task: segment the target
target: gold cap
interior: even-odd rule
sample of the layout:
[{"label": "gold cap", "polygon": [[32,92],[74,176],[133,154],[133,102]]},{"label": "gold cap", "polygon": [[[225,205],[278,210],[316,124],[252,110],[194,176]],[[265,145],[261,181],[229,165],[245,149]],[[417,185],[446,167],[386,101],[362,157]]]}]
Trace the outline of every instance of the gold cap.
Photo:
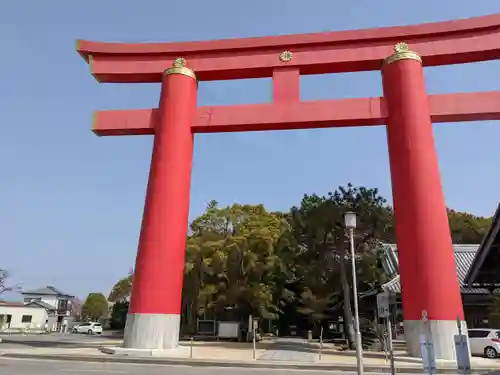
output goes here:
[{"label": "gold cap", "polygon": [[419,54],[413,51],[409,50],[409,46],[403,42],[398,42],[394,47],[394,53],[386,58],[384,60],[383,65],[388,65],[397,61],[402,60],[409,59],[416,60],[422,63],[422,59]]},{"label": "gold cap", "polygon": [[185,75],[197,81],[197,78],[195,72],[189,68],[184,65],[186,65],[186,61],[184,58],[180,57],[181,58],[176,58],[173,62],[171,67],[166,69],[164,72],[164,75],[176,74],[180,74]]}]

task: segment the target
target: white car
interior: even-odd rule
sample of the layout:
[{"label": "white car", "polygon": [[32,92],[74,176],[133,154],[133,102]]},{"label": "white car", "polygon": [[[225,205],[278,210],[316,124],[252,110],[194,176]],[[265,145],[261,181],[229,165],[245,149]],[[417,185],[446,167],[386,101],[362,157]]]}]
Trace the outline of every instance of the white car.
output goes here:
[{"label": "white car", "polygon": [[88,322],[77,325],[72,330],[73,333],[86,333],[91,335],[96,334],[100,334],[104,331],[103,330],[101,323],[95,322]]},{"label": "white car", "polygon": [[471,354],[484,356],[488,358],[497,358],[500,354],[500,329],[494,329],[487,328],[483,329],[469,329],[468,332]]}]

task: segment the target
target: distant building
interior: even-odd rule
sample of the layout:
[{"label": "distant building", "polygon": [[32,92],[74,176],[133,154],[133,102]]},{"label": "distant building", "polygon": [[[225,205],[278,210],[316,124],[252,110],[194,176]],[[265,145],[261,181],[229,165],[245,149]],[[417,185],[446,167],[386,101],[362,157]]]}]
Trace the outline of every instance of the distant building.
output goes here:
[{"label": "distant building", "polygon": [[13,331],[30,329],[35,330],[43,330],[49,318],[49,314],[47,310],[39,305],[31,304],[26,305],[18,302],[14,302],[0,301],[0,331],[15,330]]},{"label": "distant building", "polygon": [[75,296],[65,293],[58,289],[52,286],[47,286],[38,289],[30,290],[23,292],[22,293],[25,305],[32,302],[40,302],[47,305],[47,307],[52,308],[58,315],[69,316],[71,311],[71,302],[75,297]]},{"label": "distant building", "polygon": [[27,329],[36,331],[39,330],[59,330],[64,320],[70,327],[73,319],[72,313],[72,304],[76,297],[63,292],[52,286],[47,286],[42,288],[27,291],[22,293],[23,299],[23,303],[14,302],[0,301],[0,330],[20,330]]},{"label": "distant building", "polygon": [[468,287],[480,287],[488,289],[492,291],[496,289],[500,288],[500,203],[492,219],[492,223],[487,233],[483,239],[472,264],[466,275],[464,280]]},{"label": "distant building", "polygon": [[[480,244],[462,245],[455,244],[453,247],[455,259],[458,280],[461,288],[462,301],[464,306],[464,311],[466,320],[469,327],[487,327],[488,323],[489,307],[492,301],[491,288],[472,285],[467,285],[466,277],[476,260],[476,256],[479,252]],[[399,297],[401,292],[401,287],[399,277],[399,265],[397,253],[397,246],[394,244],[384,244],[383,249],[384,254],[382,265],[386,274],[392,279],[380,288],[384,291],[391,292],[395,294]],[[400,299],[401,298],[397,298],[398,307],[401,308]],[[496,270],[500,265],[500,263],[496,263]]]}]

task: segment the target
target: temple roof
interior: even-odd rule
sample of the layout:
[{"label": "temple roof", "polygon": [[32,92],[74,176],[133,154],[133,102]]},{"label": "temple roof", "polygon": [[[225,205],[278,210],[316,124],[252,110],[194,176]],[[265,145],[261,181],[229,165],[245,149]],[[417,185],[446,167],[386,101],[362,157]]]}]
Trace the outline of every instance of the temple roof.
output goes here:
[{"label": "temple roof", "polygon": [[[489,293],[488,289],[468,287],[465,282],[466,276],[474,261],[480,245],[476,244],[466,245],[460,245],[453,245],[457,274],[461,288],[461,294],[487,294]],[[384,244],[383,247],[386,256],[384,257],[383,266],[386,272],[392,279],[381,287],[383,290],[395,293],[401,293],[401,288],[399,278],[399,266],[397,254],[397,246],[394,244]]]},{"label": "temple roof", "polygon": [[493,217],[491,225],[488,231],[479,247],[476,255],[471,265],[464,278],[464,282],[469,287],[486,287],[490,289],[496,287],[500,287],[500,273],[499,269],[500,263],[500,203]]}]

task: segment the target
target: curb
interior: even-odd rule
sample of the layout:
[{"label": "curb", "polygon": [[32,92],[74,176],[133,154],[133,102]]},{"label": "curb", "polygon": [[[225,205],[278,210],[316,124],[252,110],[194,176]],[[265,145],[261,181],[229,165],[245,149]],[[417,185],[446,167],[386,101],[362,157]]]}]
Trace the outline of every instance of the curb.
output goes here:
[{"label": "curb", "polygon": [[[106,363],[148,364],[153,365],[201,367],[247,368],[262,369],[269,369],[323,371],[340,371],[357,372],[356,365],[329,364],[304,364],[281,362],[240,362],[232,361],[193,359],[142,358],[107,356],[87,356],[46,354],[1,353],[0,358],[25,359],[52,360],[83,362]],[[403,374],[413,374],[422,372],[422,367],[412,366],[410,367],[400,367],[396,368],[396,373]],[[365,372],[384,373],[391,373],[389,366],[364,366]],[[482,374],[490,372],[498,371],[498,368],[485,368],[473,369],[471,374]],[[438,368],[436,374],[457,374],[459,370],[452,368]]]}]

